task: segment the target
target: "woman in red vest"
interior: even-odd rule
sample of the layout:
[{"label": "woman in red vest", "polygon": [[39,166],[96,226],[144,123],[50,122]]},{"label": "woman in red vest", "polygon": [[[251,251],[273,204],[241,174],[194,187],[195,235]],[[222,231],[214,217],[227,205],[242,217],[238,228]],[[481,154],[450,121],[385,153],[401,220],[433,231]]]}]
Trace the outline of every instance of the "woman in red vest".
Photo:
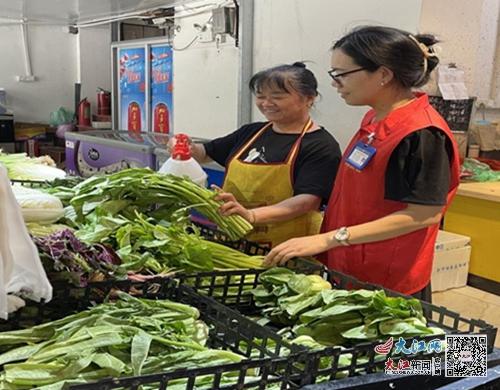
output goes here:
[{"label": "woman in red vest", "polygon": [[451,132],[444,119],[430,106],[427,95],[412,91],[428,82],[430,73],[439,61],[432,47],[437,41],[432,35],[415,35],[393,28],[369,26],[356,29],[336,42],[332,49],[331,68],[329,73],[333,80],[332,84],[347,104],[358,106],[365,105],[371,107],[344,153],[322,226],[322,234],[291,239],[275,247],[266,258],[268,265],[282,264],[294,257],[321,254],[320,259],[328,267],[353,276],[363,281],[379,284],[384,287],[430,300],[430,280],[434,247],[440,221],[459,184],[459,162],[457,148]]}]

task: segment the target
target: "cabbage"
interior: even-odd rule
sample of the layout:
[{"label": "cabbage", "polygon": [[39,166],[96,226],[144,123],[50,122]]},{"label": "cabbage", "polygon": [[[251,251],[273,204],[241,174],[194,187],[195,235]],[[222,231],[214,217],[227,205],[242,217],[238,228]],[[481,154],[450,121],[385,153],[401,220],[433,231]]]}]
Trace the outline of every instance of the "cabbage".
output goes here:
[{"label": "cabbage", "polygon": [[17,202],[21,208],[22,215],[25,222],[36,222],[42,224],[49,224],[54,222],[61,218],[64,214],[64,209],[61,201],[56,197],[37,190],[16,185],[11,187]]},{"label": "cabbage", "polygon": [[24,162],[22,163],[18,163],[7,167],[8,169],[9,178],[17,180],[38,181],[51,181],[59,178],[64,178],[66,175],[65,171],[58,168],[40,164],[28,162]]},{"label": "cabbage", "polygon": [[64,178],[67,174],[62,170],[55,167],[55,163],[47,156],[32,158],[28,157],[25,153],[9,154],[3,153],[0,149],[0,163],[4,165],[7,169],[9,178],[12,180],[47,181],[51,181],[57,178]]}]

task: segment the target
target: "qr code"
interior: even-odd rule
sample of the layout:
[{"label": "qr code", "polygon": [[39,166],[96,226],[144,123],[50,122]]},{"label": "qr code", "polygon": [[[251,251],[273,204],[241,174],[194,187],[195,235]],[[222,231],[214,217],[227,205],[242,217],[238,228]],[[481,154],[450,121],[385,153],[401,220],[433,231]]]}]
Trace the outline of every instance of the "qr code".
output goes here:
[{"label": "qr code", "polygon": [[445,377],[485,377],[487,374],[487,335],[446,335],[445,368]]}]

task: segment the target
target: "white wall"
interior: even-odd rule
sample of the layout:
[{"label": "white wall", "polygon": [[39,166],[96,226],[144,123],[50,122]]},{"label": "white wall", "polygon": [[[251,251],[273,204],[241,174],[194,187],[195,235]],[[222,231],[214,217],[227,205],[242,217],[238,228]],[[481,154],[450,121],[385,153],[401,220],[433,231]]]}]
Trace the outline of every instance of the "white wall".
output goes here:
[{"label": "white wall", "polygon": [[[339,38],[353,27],[362,24],[383,24],[416,32],[420,16],[421,0],[379,0],[375,1],[361,0],[255,0],[255,52],[254,67],[255,71],[281,63],[292,63],[298,60],[309,60],[308,66],[314,73],[319,81],[321,97],[313,113],[313,118],[330,131],[344,148],[358,127],[361,118],[368,108],[348,107],[330,84],[331,79],[326,73],[330,66],[330,48],[334,40]],[[255,109],[253,114],[255,119],[262,118]]]},{"label": "white wall", "polygon": [[[255,0],[255,24],[254,71],[281,63],[290,63],[297,60],[310,60],[309,66],[317,76],[320,86],[321,97],[313,112],[314,118],[332,132],[344,148],[367,108],[348,107],[337,95],[326,72],[329,67],[330,54],[329,48],[334,40],[356,25],[374,23],[394,26],[413,31],[427,31],[436,33],[443,38],[442,62],[456,62],[466,70],[469,85],[474,85],[474,78],[478,77],[477,66],[482,59],[477,57],[478,40],[481,35],[481,17],[485,17],[483,4],[494,4],[495,0],[405,0]],[[8,103],[15,113],[17,121],[48,122],[49,113],[61,106],[73,108],[74,82],[82,81],[82,97],[89,96],[95,113],[95,90],[98,86],[110,88],[110,35],[109,26],[81,30],[78,35],[67,34],[60,26],[28,26],[33,72],[38,81],[31,83],[18,83],[14,77],[25,72],[20,27],[0,25],[0,49],[8,59],[0,62],[0,87],[7,89]],[[231,37],[228,42],[217,47],[215,43],[196,42],[187,50],[174,52],[174,125],[176,131],[184,131],[199,137],[212,138],[232,131],[237,125],[238,77],[238,52]],[[177,20],[181,28],[174,41],[176,48],[183,48],[196,34],[193,23],[204,24],[208,19],[209,13]],[[499,110],[488,110],[488,118],[498,118]],[[495,77],[500,74],[500,60],[497,53]],[[494,79],[496,86],[492,93],[498,94],[500,82]],[[253,118],[258,121],[262,117],[254,110]]]},{"label": "white wall", "polygon": [[[308,65],[316,75],[320,84],[321,99],[317,103],[313,113],[314,118],[332,132],[343,148],[355,131],[366,108],[356,108],[347,106],[330,85],[330,79],[326,72],[329,68],[330,48],[333,41],[356,25],[374,23],[395,26],[415,32],[418,24],[422,0],[381,0],[377,1],[357,0],[255,0],[254,45],[254,71],[282,63],[289,63],[299,60],[311,60]],[[212,138],[226,134],[234,130],[237,125],[238,75],[239,67],[238,52],[231,37],[217,49],[215,43],[202,43],[197,41],[187,50],[174,52],[174,127],[176,132],[186,132],[194,136]],[[203,24],[209,19],[209,13],[176,20],[181,29],[174,39],[175,47],[182,48],[190,42],[196,34],[193,23]],[[255,108],[252,115],[255,120],[261,120],[262,116]]]},{"label": "white wall", "polygon": [[[500,4],[499,0],[477,0],[473,1],[465,0],[422,0],[422,13],[420,24],[420,31],[433,33],[442,41],[438,44],[442,49],[439,60],[444,64],[449,63],[456,63],[459,68],[465,71],[465,79],[469,94],[490,105],[494,105],[494,101],[488,102],[488,100],[495,100],[493,89],[495,74],[495,52],[500,53],[499,48],[497,51],[499,28]],[[500,77],[500,58],[497,62],[496,78]]]},{"label": "white wall", "polygon": [[31,58],[32,73],[36,76],[37,81],[28,83],[16,82],[15,75],[25,75],[24,53],[22,41],[21,27],[17,25],[12,26],[0,26],[0,52],[4,54],[0,66],[0,86],[6,89],[8,107],[14,111],[16,121],[37,122],[48,123],[50,112],[56,110],[60,105],[73,109],[73,84],[77,77],[77,36],[66,33],[60,26],[28,26],[28,33]]},{"label": "white wall", "polygon": [[79,68],[81,87],[81,98],[87,97],[91,104],[91,110],[95,115],[97,112],[96,99],[98,86],[111,92],[111,30],[110,25],[101,25],[103,26],[88,28],[81,28],[78,35],[79,41]]},{"label": "white wall", "polygon": [[180,30],[175,37],[174,44],[173,64],[174,118],[174,129],[176,133],[183,132],[196,137],[207,138],[213,138],[224,135],[235,130],[237,125],[238,81],[239,68],[238,55],[238,50],[234,45],[234,40],[229,36],[226,42],[218,45],[214,42],[201,42],[197,40],[187,50],[174,50],[185,48],[193,39],[198,34],[198,30],[193,27],[194,23],[201,25],[206,24],[211,14],[202,14],[195,16],[176,20],[176,24],[180,25]]},{"label": "white wall", "polygon": [[484,116],[487,120],[500,122],[500,2],[496,0],[477,0],[473,1],[465,0],[422,0],[422,16],[420,22],[420,30],[424,32],[432,32],[438,36],[442,50],[440,57],[441,62],[446,64],[452,62],[465,71],[465,79],[469,94],[478,98],[477,103],[483,103],[489,107],[484,110],[477,110],[473,120],[480,119]]},{"label": "white wall", "polygon": [[80,29],[79,34],[68,34],[62,26],[32,25],[27,26],[32,72],[37,80],[33,82],[16,82],[16,75],[25,75],[25,65],[21,29],[19,25],[13,26],[0,26],[0,50],[8,60],[3,60],[0,65],[0,86],[6,89],[9,108],[15,113],[15,121],[48,123],[50,112],[54,111],[61,106],[74,110],[74,84],[80,81],[82,85],[82,98],[88,96],[92,104],[93,113],[95,112],[96,88],[99,86],[110,89],[111,79],[110,56],[110,43],[111,39],[109,26]]}]

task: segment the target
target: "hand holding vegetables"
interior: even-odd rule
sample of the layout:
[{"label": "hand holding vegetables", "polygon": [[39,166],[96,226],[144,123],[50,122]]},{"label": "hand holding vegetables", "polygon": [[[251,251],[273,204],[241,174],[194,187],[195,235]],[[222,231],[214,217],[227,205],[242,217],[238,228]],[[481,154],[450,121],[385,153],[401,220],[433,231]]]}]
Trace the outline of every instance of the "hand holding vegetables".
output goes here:
[{"label": "hand holding vegetables", "polygon": [[215,184],[210,187],[217,192],[217,195],[213,198],[217,201],[223,202],[219,209],[220,214],[224,216],[237,215],[242,217],[252,224],[256,223],[254,210],[247,209],[238,202],[235,197],[232,193],[225,192]]}]

